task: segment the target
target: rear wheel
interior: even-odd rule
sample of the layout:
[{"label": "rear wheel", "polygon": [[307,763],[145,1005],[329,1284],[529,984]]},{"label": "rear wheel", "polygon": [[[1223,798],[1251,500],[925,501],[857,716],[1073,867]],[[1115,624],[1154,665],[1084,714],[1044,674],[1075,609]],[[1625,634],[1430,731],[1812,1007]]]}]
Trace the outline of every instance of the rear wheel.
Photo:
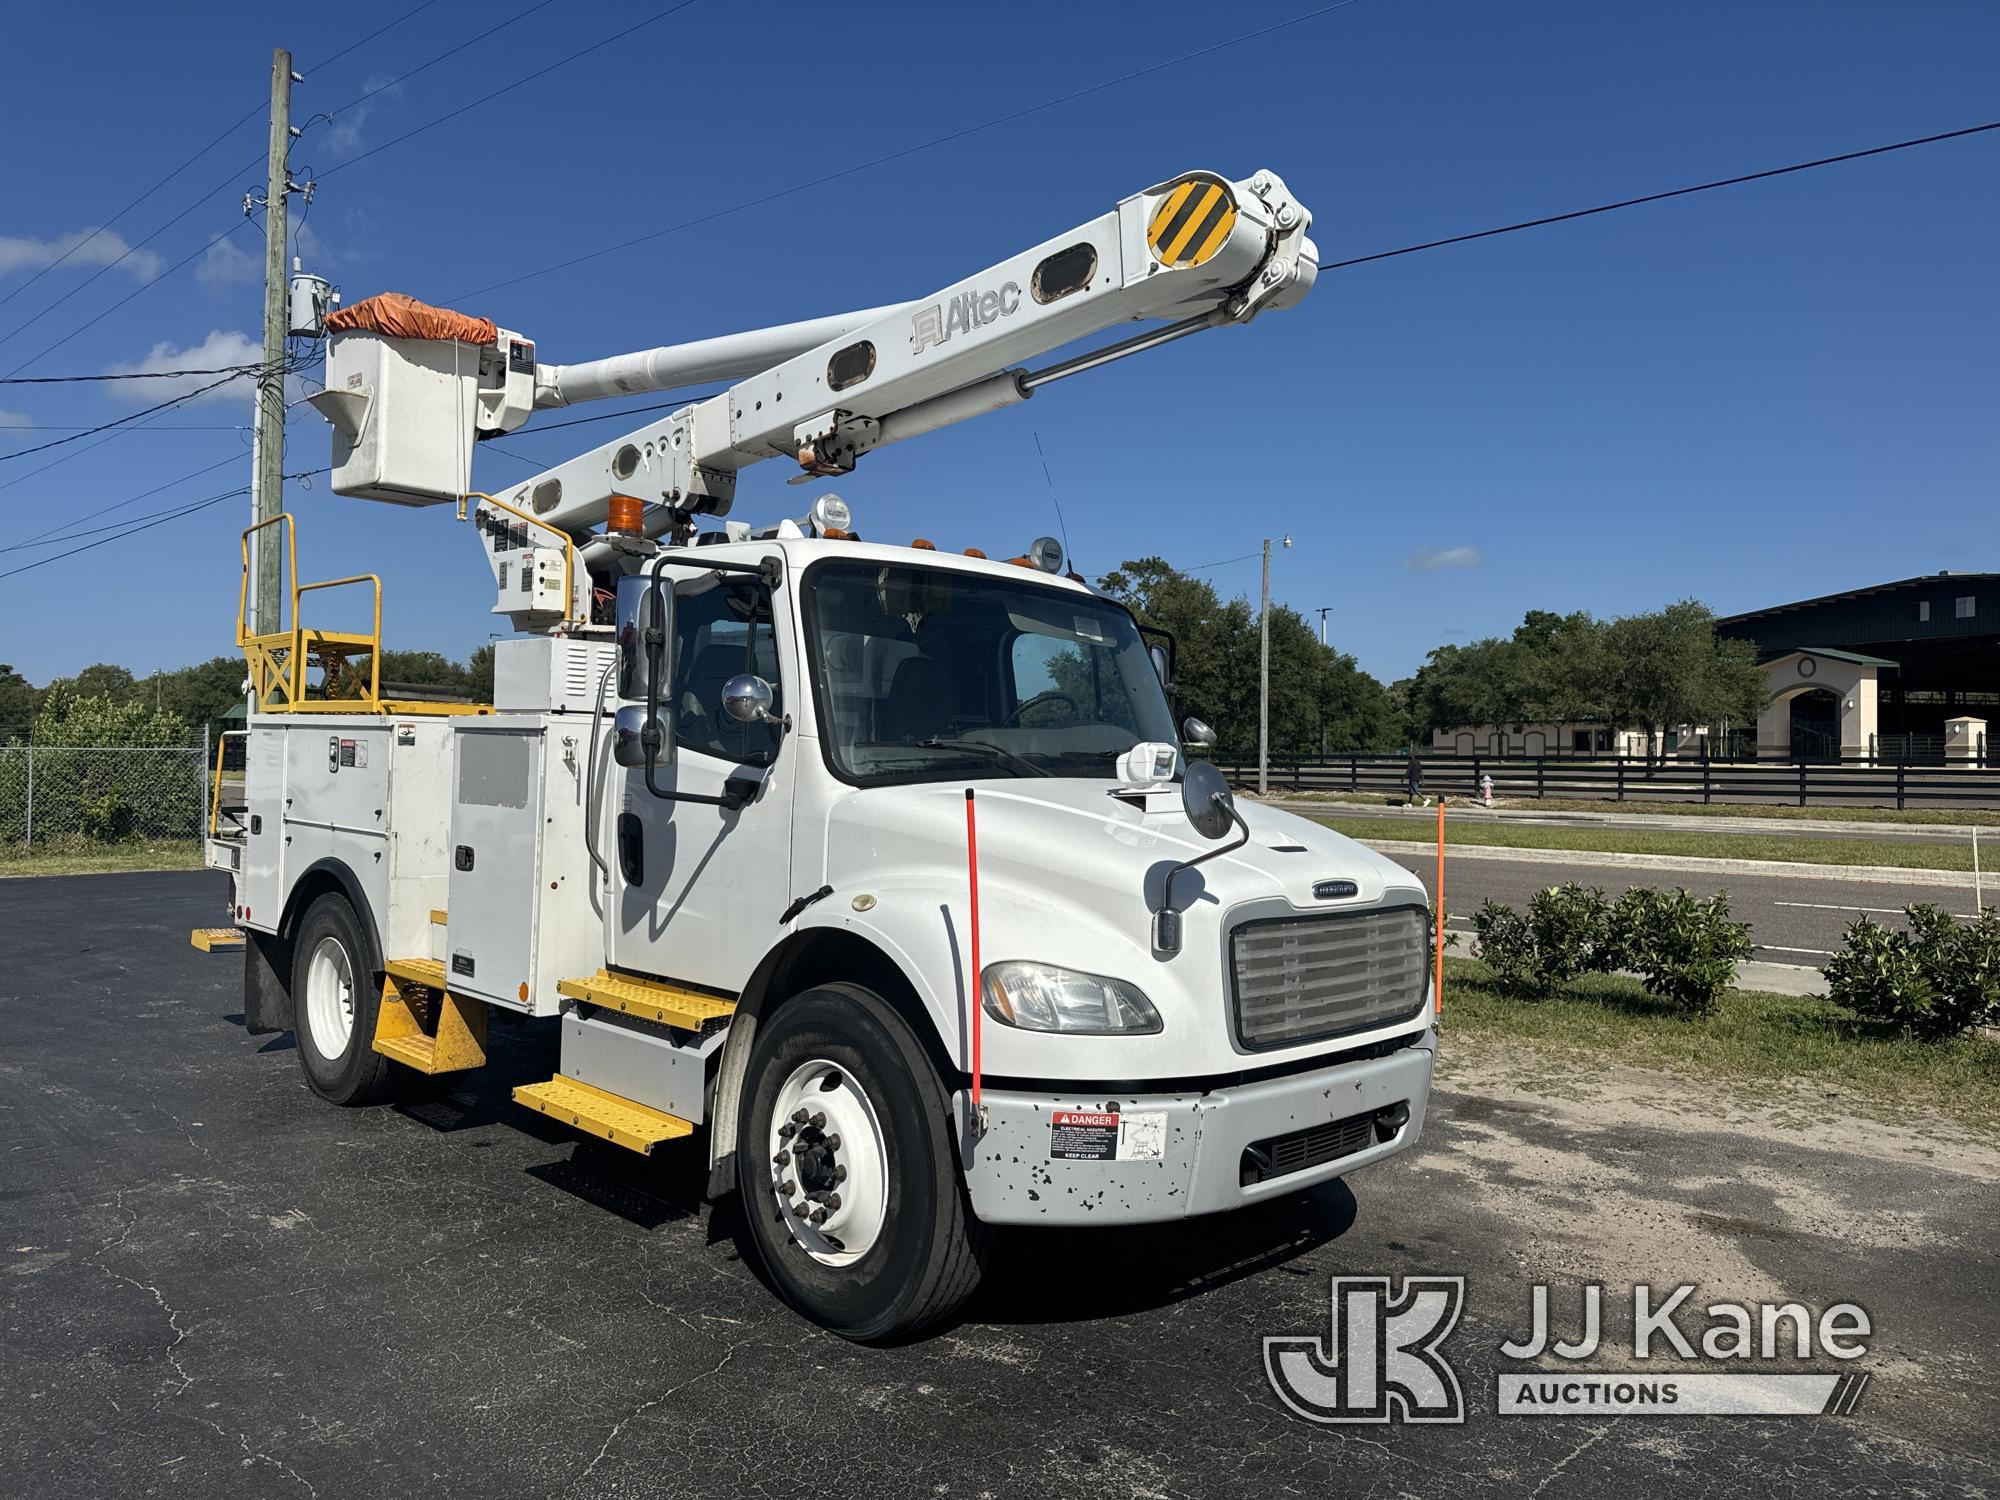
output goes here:
[{"label": "rear wheel", "polygon": [[292,1007],[298,1056],[309,1087],[321,1096],[341,1105],[371,1104],[388,1096],[394,1087],[392,1064],[372,1047],[382,979],[372,946],[349,900],[338,892],[326,892],[312,902],[301,921],[294,944]]},{"label": "rear wheel", "polygon": [[748,1236],[773,1283],[800,1312],[845,1337],[870,1343],[906,1336],[949,1316],[976,1287],[991,1235],[973,1216],[958,1169],[949,1099],[907,1023],[881,997],[857,985],[833,985],[809,990],[777,1008],[758,1030],[747,1070],[745,1107],[739,1113],[737,1172]]}]

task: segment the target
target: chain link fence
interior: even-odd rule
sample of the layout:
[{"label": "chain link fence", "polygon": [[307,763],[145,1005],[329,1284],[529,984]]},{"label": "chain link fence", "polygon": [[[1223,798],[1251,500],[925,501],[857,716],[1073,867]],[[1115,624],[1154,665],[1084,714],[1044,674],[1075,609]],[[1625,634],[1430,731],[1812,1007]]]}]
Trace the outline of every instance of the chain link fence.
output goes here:
[{"label": "chain link fence", "polygon": [[81,747],[21,745],[0,746],[0,858],[32,851],[96,850],[149,840],[195,840],[205,834],[209,808],[209,747],[198,744],[182,747]]}]

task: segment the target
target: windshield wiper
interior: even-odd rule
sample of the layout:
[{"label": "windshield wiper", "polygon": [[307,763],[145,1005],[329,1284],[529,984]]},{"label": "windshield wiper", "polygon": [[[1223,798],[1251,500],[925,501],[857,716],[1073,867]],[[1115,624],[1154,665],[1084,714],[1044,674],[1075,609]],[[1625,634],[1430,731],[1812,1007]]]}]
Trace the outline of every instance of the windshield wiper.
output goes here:
[{"label": "windshield wiper", "polygon": [[1045,777],[1049,775],[1048,771],[1001,747],[984,742],[961,739],[933,738],[920,741],[887,741],[857,742],[856,749],[917,749],[972,752],[1004,766],[1019,775]]}]

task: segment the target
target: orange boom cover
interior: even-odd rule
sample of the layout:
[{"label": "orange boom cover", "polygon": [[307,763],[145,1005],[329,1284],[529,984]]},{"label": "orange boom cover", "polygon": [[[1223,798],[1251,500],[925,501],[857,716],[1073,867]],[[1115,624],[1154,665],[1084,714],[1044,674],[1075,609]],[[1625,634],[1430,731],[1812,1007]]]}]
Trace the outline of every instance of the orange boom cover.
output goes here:
[{"label": "orange boom cover", "polygon": [[394,338],[491,344],[497,340],[496,325],[489,319],[477,318],[427,304],[405,294],[390,292],[371,296],[356,304],[333,311],[324,319],[327,332],[367,331]]}]

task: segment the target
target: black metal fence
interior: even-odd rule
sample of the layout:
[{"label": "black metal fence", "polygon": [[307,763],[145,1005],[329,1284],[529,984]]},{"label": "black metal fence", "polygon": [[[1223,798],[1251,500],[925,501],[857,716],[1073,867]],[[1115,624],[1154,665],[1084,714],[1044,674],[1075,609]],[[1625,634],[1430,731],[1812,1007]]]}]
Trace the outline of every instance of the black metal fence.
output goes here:
[{"label": "black metal fence", "polygon": [[[2000,806],[2000,767],[1975,763],[1941,766],[1882,761],[1873,757],[1798,761],[1648,760],[1634,757],[1530,757],[1446,754],[1421,757],[1421,791],[1428,798],[1479,799],[1489,776],[1496,799],[1547,798],[1620,801],[1749,802],[1909,807],[1931,805]],[[1401,794],[1407,790],[1408,757],[1363,754],[1272,757],[1268,779],[1272,793]],[[1216,762],[1234,784],[1254,788],[1257,781],[1256,755],[1217,753]]]}]

